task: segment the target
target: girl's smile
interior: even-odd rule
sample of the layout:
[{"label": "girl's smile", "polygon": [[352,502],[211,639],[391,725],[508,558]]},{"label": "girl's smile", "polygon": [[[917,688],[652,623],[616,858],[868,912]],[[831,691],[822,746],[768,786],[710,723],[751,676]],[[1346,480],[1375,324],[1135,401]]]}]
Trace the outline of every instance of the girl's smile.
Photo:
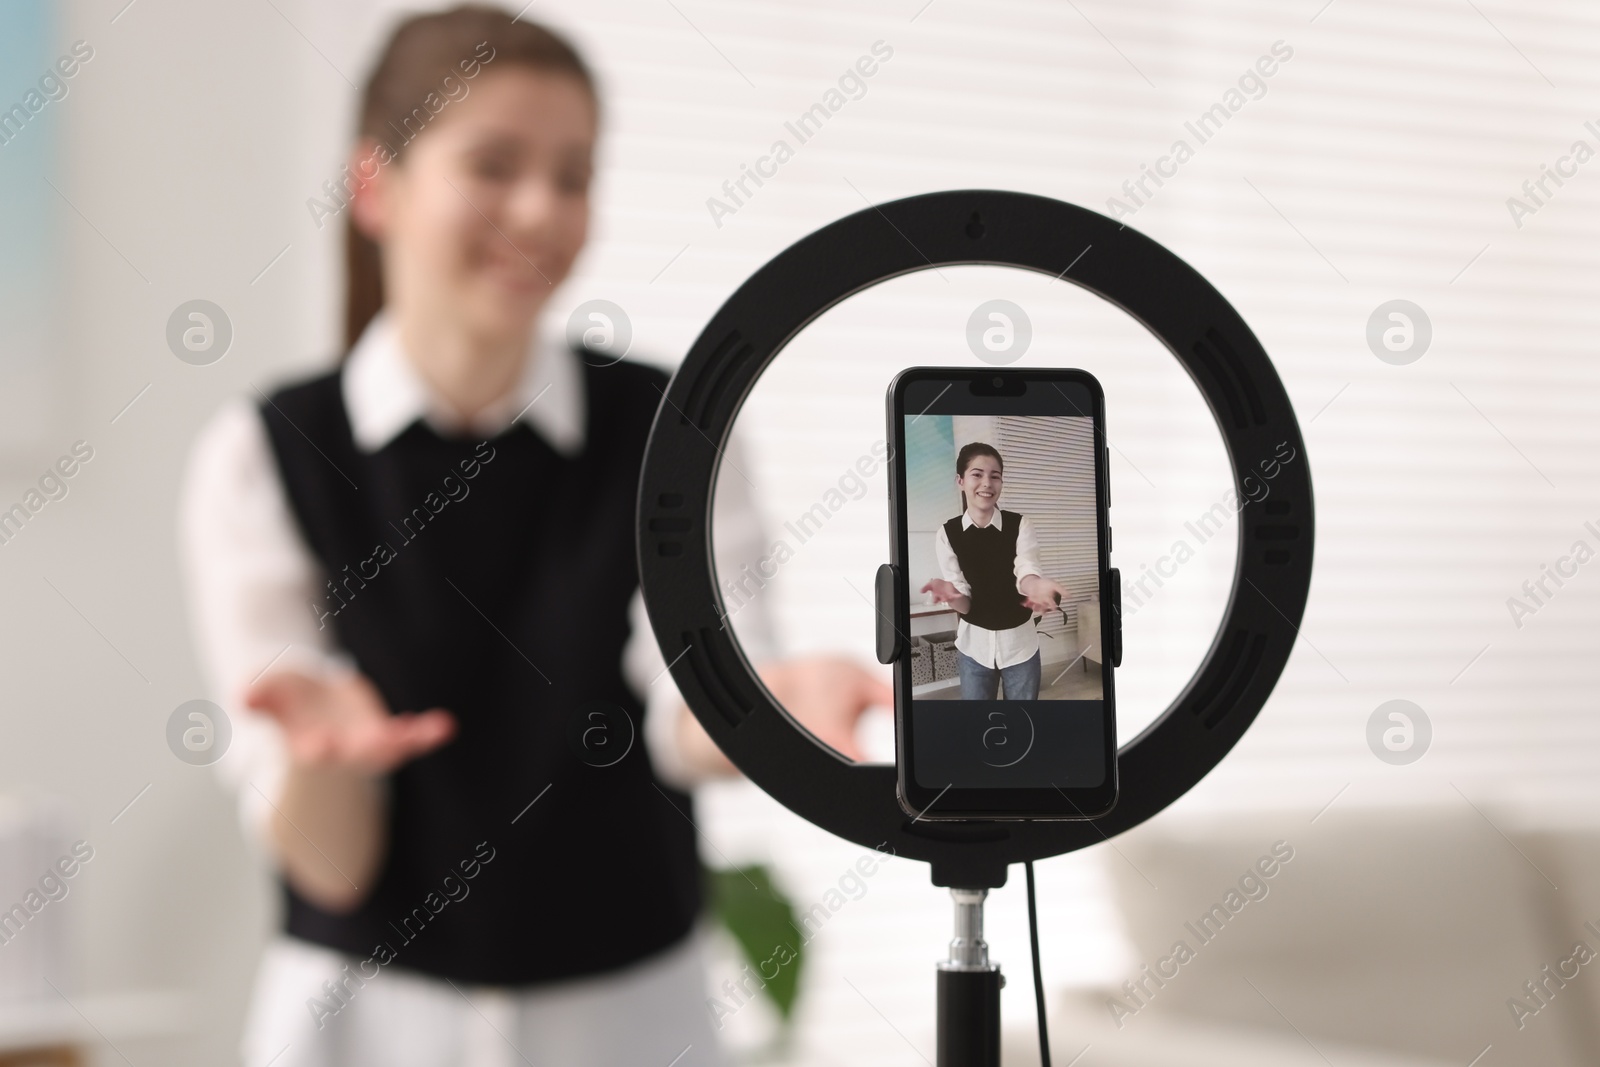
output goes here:
[{"label": "girl's smile", "polygon": [[967,469],[957,479],[957,484],[966,495],[969,510],[974,514],[975,521],[981,519],[980,525],[988,525],[1002,491],[1003,477],[999,461],[986,454],[974,455]]}]

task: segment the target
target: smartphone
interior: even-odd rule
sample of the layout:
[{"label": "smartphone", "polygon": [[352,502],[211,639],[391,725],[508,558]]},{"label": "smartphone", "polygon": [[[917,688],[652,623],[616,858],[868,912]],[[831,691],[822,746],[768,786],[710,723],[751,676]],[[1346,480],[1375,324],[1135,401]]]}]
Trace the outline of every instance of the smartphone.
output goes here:
[{"label": "smartphone", "polygon": [[915,820],[1090,819],[1111,811],[1117,795],[1114,669],[1120,661],[1120,580],[1110,563],[1112,539],[1103,389],[1092,375],[1078,370],[909,368],[895,377],[887,394],[888,436],[892,442],[890,563],[880,568],[877,581],[878,657],[894,665],[898,800]]}]

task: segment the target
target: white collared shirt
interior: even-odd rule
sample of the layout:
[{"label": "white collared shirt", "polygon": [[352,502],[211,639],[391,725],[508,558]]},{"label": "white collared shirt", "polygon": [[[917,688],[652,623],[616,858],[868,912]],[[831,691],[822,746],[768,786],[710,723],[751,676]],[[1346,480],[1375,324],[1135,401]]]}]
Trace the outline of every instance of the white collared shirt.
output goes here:
[{"label": "white collared shirt", "polygon": [[[375,978],[325,1029],[314,1026],[304,1004],[353,961],[337,952],[281,934],[270,942],[259,966],[242,1051],[250,1067],[405,1067],[449,1061],[471,1067],[510,1067],[519,1060],[506,1045],[508,1033],[540,1062],[664,1063],[678,1052],[680,1067],[716,1067],[723,1061],[706,1012],[702,936],[699,927],[687,940],[614,973],[529,989],[457,988],[441,979],[402,970]],[[191,620],[203,667],[233,726],[232,742],[215,767],[237,792],[247,835],[262,848],[289,761],[277,723],[242,707],[242,692],[268,669],[349,670],[350,660],[314,615],[320,568],[296,525],[258,407],[243,397],[218,410],[192,445],[181,494],[179,528]],[[387,315],[378,315],[353,348],[341,383],[355,444],[368,452],[380,449],[420,417],[439,430],[494,435],[520,418],[560,453],[573,456],[585,447],[584,374],[577,355],[562,344],[533,342],[517,385],[502,401],[466,424],[453,419],[406,357]],[[659,778],[686,789],[695,783],[677,751],[674,711],[681,700],[648,623],[642,596],[636,591],[629,608],[631,634],[618,667],[646,708],[642,739]],[[720,480],[714,503],[718,573],[733,574],[762,556],[767,543],[754,499],[741,477]],[[742,610],[738,634],[752,663],[773,655],[771,619],[759,597]],[[736,438],[725,449],[734,468],[744,465]],[[635,1021],[636,1027],[609,1026],[618,1017]]]},{"label": "white collared shirt", "polygon": [[[1015,627],[998,631],[972,625],[964,619],[958,619],[956,648],[982,666],[998,669],[1022,663],[1032,657],[1039,647],[1035,622],[1031,617]],[[1018,525],[1014,571],[1019,600],[1021,596],[1021,582],[1026,576],[1043,574],[1038,558],[1039,549],[1036,528],[1025,514]],[[942,576],[956,587],[960,594],[971,596],[971,587],[962,570],[944,527],[941,523],[935,534],[935,554]],[[997,505],[990,521],[996,530],[1003,530],[1001,509]],[[961,515],[963,531],[976,524],[970,508]]]},{"label": "white collared shirt", "polygon": [[[240,796],[242,821],[252,838],[264,843],[265,824],[280,791],[288,757],[276,722],[242,707],[241,693],[268,669],[347,670],[352,664],[310,607],[321,595],[320,567],[296,525],[257,405],[242,397],[219,410],[193,442],[181,495],[179,528],[190,615],[202,666],[234,729],[233,742],[215,767]],[[441,432],[496,434],[519,417],[561,454],[576,455],[585,445],[584,377],[578,355],[562,344],[534,342],[516,386],[501,401],[466,424],[453,419],[403,352],[390,318],[380,312],[353,347],[342,380],[343,399],[357,446],[368,452],[379,450],[419,417]],[[672,712],[680,698],[650,628],[641,593],[636,591],[628,609],[632,631],[619,668],[647,709],[641,733],[659,778],[681,788],[695,784],[678,752]],[[715,502],[718,573],[736,574],[747,561],[759,560],[766,546],[763,525],[748,486],[741,478],[720,479]],[[740,618],[739,636],[754,663],[773,655],[771,620],[759,597]],[[735,467],[744,466],[736,434],[727,450]]]},{"label": "white collared shirt", "polygon": [[526,359],[514,389],[466,423],[454,417],[403,353],[397,329],[387,314],[381,311],[359,338],[349,356],[342,382],[342,394],[356,444],[365,452],[377,452],[419,417],[441,433],[477,433],[489,438],[505,429],[519,415],[557,451],[570,458],[582,450],[586,434],[582,371],[576,355],[563,345],[551,345]]}]

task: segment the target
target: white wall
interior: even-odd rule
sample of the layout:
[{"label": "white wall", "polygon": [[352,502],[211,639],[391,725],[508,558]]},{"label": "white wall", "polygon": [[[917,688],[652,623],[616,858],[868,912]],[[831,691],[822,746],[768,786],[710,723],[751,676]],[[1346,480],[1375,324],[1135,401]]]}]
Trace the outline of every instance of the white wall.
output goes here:
[{"label": "white wall", "polygon": [[[49,427],[34,447],[4,457],[6,504],[78,438],[95,449],[64,499],[50,503],[0,553],[0,658],[6,690],[0,778],[8,792],[63,796],[95,854],[60,907],[76,923],[86,991],[158,987],[188,989],[193,999],[184,1021],[192,1036],[179,1042],[117,1041],[136,1061],[199,1065],[230,1062],[255,954],[268,923],[266,885],[243,849],[231,803],[208,770],[179,763],[165,747],[165,719],[178,704],[202,694],[179,599],[173,521],[179,468],[196,428],[222,399],[311,362],[328,349],[329,302],[317,292],[328,251],[307,228],[298,190],[316,182],[296,161],[296,147],[318,108],[343,106],[314,90],[302,40],[266,5],[245,9],[138,3],[117,16],[121,1],[61,10],[60,49],[81,38],[96,50],[58,108],[60,154],[49,176],[77,210],[57,204],[66,290],[53,353],[61,395]],[[231,351],[216,365],[198,368],[177,361],[163,340],[167,316],[178,304],[198,297],[223,305],[236,331]],[[290,242],[291,251],[259,280],[260,270]]]}]

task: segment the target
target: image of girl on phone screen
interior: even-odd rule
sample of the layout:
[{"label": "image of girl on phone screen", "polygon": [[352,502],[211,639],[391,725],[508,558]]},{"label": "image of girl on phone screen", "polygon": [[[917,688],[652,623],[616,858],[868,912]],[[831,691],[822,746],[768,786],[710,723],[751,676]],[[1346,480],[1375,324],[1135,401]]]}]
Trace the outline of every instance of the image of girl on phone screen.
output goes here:
[{"label": "image of girl on phone screen", "polygon": [[998,507],[1003,485],[1003,460],[997,449],[983,442],[969,442],[957,452],[956,483],[962,495],[963,512],[942,524],[935,533],[935,554],[942,576],[925,583],[920,592],[932,593],[936,602],[948,604],[959,616],[956,637],[957,666],[962,700],[995,700],[1001,687],[1006,700],[1038,699],[1042,661],[1034,615],[1058,609],[1058,601],[1071,595],[1065,586],[1043,575],[1039,561],[1037,532],[1027,516]]}]

